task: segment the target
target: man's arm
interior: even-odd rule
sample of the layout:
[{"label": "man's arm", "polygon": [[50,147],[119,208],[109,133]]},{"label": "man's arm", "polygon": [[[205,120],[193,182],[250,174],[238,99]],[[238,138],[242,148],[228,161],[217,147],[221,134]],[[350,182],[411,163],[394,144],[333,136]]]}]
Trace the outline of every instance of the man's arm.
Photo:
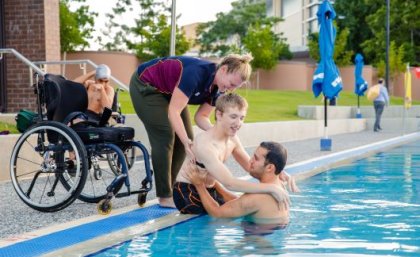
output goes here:
[{"label": "man's arm", "polygon": [[195,186],[198,192],[204,207],[208,213],[210,215],[217,218],[233,218],[245,216],[252,213],[256,212],[258,210],[254,200],[253,202],[250,195],[244,195],[236,199],[227,202],[221,206],[211,197],[204,184]]},{"label": "man's arm", "polygon": [[102,86],[101,93],[101,105],[104,107],[112,108],[115,92],[112,86],[108,85]]},{"label": "man's arm", "polygon": [[188,177],[191,182],[196,188],[199,194],[201,202],[206,210],[211,216],[221,218],[230,218],[244,216],[257,211],[257,201],[252,201],[252,196],[248,195],[244,195],[238,198],[233,199],[229,201],[224,200],[227,202],[221,206],[212,198],[207,189],[205,185],[206,177],[203,173],[199,173],[197,169],[191,169],[189,173],[188,172]]},{"label": "man's arm", "polygon": [[215,186],[216,191],[222,196],[224,201],[227,202],[238,198],[238,196],[230,191],[225,189],[218,181],[216,181]]},{"label": "man's arm", "polygon": [[85,85],[86,88],[88,86],[84,83],[89,80],[93,80],[94,77],[96,73],[96,71],[94,70],[91,71],[78,77],[72,80],[74,81],[82,84]]}]

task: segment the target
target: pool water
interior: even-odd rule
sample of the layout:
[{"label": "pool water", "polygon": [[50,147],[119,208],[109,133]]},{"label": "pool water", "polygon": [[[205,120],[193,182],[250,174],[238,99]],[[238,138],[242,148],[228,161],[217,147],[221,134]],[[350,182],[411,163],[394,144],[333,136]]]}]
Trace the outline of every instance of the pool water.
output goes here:
[{"label": "pool water", "polygon": [[420,144],[414,143],[384,152],[320,174],[299,183],[302,193],[292,196],[291,224],[285,229],[277,228],[273,229],[252,226],[239,219],[214,219],[206,215],[188,221],[147,235],[136,237],[132,240],[101,251],[93,256],[304,256],[339,256],[350,257],[383,256],[420,256]]}]

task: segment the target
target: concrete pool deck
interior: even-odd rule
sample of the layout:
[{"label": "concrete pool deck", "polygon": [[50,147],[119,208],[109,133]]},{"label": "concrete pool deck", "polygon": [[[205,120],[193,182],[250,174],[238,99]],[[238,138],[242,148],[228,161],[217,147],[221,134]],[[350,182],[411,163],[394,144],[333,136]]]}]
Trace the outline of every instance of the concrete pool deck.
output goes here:
[{"label": "concrete pool deck", "polygon": [[[9,182],[0,182],[0,191],[3,196],[3,200],[0,205],[2,220],[0,221],[1,237],[0,247],[17,243],[51,233],[51,227],[54,231],[76,227],[79,224],[88,224],[100,220],[106,220],[109,216],[104,216],[96,215],[96,205],[77,201],[64,210],[54,213],[41,213],[26,206],[16,195],[13,188]],[[296,165],[305,168],[306,161],[316,159],[319,161],[334,158],[341,155],[345,155],[350,151],[357,152],[361,147],[370,148],[363,152],[359,151],[361,155],[374,151],[375,145],[379,147],[384,147],[402,143],[401,138],[401,133],[384,130],[383,132],[377,133],[369,131],[364,131],[356,133],[343,134],[331,136],[333,142],[332,151],[327,151],[321,152],[319,144],[320,138],[316,138],[298,141],[284,142],[283,145],[288,149],[289,157],[287,169],[292,173],[295,173]],[[136,196],[126,198],[122,198],[113,200],[114,209],[112,218],[119,214],[132,211],[138,208],[132,205],[136,203]],[[246,174],[231,160],[227,164],[236,176],[243,176]],[[420,138],[419,133],[403,137],[406,141]],[[313,169],[314,174],[321,168],[310,165],[305,169]],[[148,197],[150,205],[156,202],[150,200],[154,198],[153,194]],[[251,147],[246,150],[251,152],[255,149]],[[326,166],[331,165],[331,163],[325,163]]]}]

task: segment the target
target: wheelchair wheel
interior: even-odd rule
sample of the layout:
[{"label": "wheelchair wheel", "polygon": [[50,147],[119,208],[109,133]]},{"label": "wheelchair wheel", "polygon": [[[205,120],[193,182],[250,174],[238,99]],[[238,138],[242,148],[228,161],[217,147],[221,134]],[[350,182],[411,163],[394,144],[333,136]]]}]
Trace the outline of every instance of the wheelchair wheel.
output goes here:
[{"label": "wheelchair wheel", "polygon": [[[86,150],[79,136],[71,129],[65,125],[54,121],[45,121],[37,124],[28,129],[18,140],[13,149],[10,164],[10,174],[14,188],[20,198],[30,207],[43,212],[53,212],[63,209],[72,203],[78,197],[84,186],[87,174],[87,167]],[[65,177],[70,188],[64,187],[62,183]],[[70,168],[68,160],[72,160],[72,164]]]},{"label": "wheelchair wheel", "polygon": [[[117,175],[121,173],[121,165],[118,160],[117,155],[114,153],[109,153],[108,155],[107,153],[107,158],[109,165],[113,172]],[[126,161],[127,161],[128,169],[132,169],[131,168],[134,164],[136,156],[136,152],[134,147],[130,146],[123,150]]]}]

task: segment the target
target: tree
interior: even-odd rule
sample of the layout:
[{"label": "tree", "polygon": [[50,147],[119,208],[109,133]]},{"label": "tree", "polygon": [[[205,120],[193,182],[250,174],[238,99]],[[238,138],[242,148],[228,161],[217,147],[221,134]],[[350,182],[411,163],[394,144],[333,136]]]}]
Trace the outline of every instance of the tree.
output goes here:
[{"label": "tree", "polygon": [[[391,83],[389,84],[391,85],[387,85],[391,94],[393,93],[393,84],[395,84],[398,78],[398,75],[405,71],[406,67],[406,63],[404,61],[405,51],[405,49],[404,44],[397,48],[395,41],[391,41],[389,51],[389,71]],[[378,72],[378,76],[380,77],[384,77],[385,73],[385,69],[386,65],[384,60],[380,60],[377,66]]]},{"label": "tree", "polygon": [[[92,39],[92,32],[94,31],[93,27],[94,23],[94,19],[98,14],[94,12],[89,11],[89,7],[85,5],[81,5],[76,11],[72,12],[69,8],[69,2],[72,0],[60,0],[59,4],[60,22],[60,34],[61,52],[67,52],[74,51],[79,49],[83,50],[84,48],[89,46],[89,39]],[[73,0],[82,3],[86,0]]]},{"label": "tree", "polygon": [[[349,35],[349,29],[344,29],[338,33],[335,41],[334,50],[334,54],[333,58],[335,62],[338,66],[343,66],[352,64],[353,51],[346,50],[347,43],[347,39]],[[319,33],[313,33],[308,36],[308,43],[309,53],[311,58],[318,62],[320,61],[319,45],[318,40],[319,42]]]},{"label": "tree", "polygon": [[[215,21],[208,22],[200,25],[197,30],[198,38],[198,42],[200,46],[200,55],[208,54],[219,56],[223,56],[230,52],[242,52],[246,50],[250,51],[254,57],[253,66],[270,67],[273,60],[277,60],[280,58],[291,58],[290,52],[284,38],[271,32],[273,26],[282,20],[277,17],[267,17],[265,3],[251,4],[244,4],[242,1],[232,2],[232,10],[227,13],[218,13]],[[258,47],[258,43],[267,46],[271,51],[266,51]]]},{"label": "tree", "polygon": [[[168,22],[171,12],[170,8],[166,6],[164,1],[142,0],[133,0],[137,5],[139,11],[136,15],[137,19],[134,20],[135,26],[130,26],[121,23],[123,15],[128,11],[133,11],[132,0],[118,0],[112,14],[106,14],[109,19],[107,26],[109,30],[105,31],[105,35],[112,38],[112,40],[102,45],[109,50],[133,50],[140,59],[146,60],[158,57],[169,56],[171,26]],[[185,34],[177,28],[176,45],[176,54],[180,55],[184,53],[189,49],[190,43],[185,37]]]},{"label": "tree", "polygon": [[339,17],[335,21],[337,26],[337,30],[341,31],[344,29],[349,29],[349,34],[347,40],[347,44],[346,49],[354,52],[363,54],[365,63],[369,63],[372,56],[367,55],[364,50],[360,43],[368,39],[373,37],[372,31],[366,21],[366,17],[375,11],[375,8],[380,8],[375,4],[369,4],[364,0],[354,0],[350,1],[342,0],[336,0],[334,3],[334,8]]},{"label": "tree", "polygon": [[[334,6],[337,13],[345,18],[337,20],[337,24],[340,29],[349,27],[350,33],[348,40],[348,48],[357,52],[363,53],[365,58],[365,62],[373,64],[377,66],[380,61],[385,59],[385,54],[386,44],[385,40],[386,8],[386,2],[382,0],[356,0],[352,1],[342,0],[336,0]],[[420,2],[417,0],[390,0],[390,37],[395,43],[397,48],[404,45],[405,50],[404,57],[404,61],[413,64],[420,64],[420,45],[415,43],[420,41],[420,20],[417,18],[420,17]]]},{"label": "tree", "polygon": [[266,26],[264,27],[258,23],[253,25],[248,28],[248,31],[242,40],[245,48],[253,54],[254,58],[252,62],[252,65],[254,69],[260,68],[265,69],[270,69],[276,65],[278,60],[278,56],[284,53],[287,53],[289,58],[291,58],[291,54],[288,48],[288,45],[279,39],[272,31],[271,26]]}]

